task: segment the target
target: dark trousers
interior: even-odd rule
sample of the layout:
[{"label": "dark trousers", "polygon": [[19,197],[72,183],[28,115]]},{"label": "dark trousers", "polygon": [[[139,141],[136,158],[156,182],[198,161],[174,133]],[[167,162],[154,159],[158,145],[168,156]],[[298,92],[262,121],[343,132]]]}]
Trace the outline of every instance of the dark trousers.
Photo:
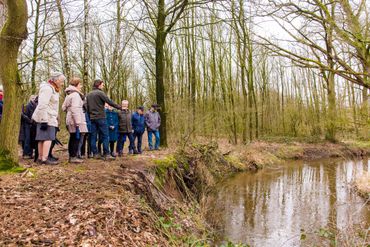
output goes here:
[{"label": "dark trousers", "polygon": [[135,142],[137,138],[137,142],[136,147],[137,147],[136,151],[140,153],[142,152],[142,140],[143,132],[137,132],[135,130],[133,134],[134,138],[134,145],[135,147]]},{"label": "dark trousers", "polygon": [[126,140],[127,136],[129,139],[129,151],[134,151],[134,137],[132,132],[128,133],[119,133],[119,135],[117,145],[117,152],[120,154],[124,153],[123,152],[124,144]]},{"label": "dark trousers", "polygon": [[80,139],[80,155],[82,156],[89,155],[91,154],[90,147],[90,134],[88,133],[86,133],[83,135],[82,144]]},{"label": "dark trousers", "polygon": [[24,141],[22,142],[23,152],[23,156],[32,156],[33,154],[33,150],[31,136],[31,129],[32,125],[28,124],[25,124],[23,129],[24,133]]},{"label": "dark trousers", "polygon": [[94,119],[92,120],[91,121],[91,134],[90,145],[91,151],[94,155],[98,153],[97,144],[97,139],[99,133],[99,139],[103,140],[102,141],[103,147],[103,154],[108,156],[109,152],[109,131],[106,119]]},{"label": "dark trousers", "polygon": [[76,133],[70,133],[70,136],[68,144],[68,150],[70,159],[71,158],[73,158],[77,157],[79,149],[79,145],[80,139],[77,139],[76,137]]}]

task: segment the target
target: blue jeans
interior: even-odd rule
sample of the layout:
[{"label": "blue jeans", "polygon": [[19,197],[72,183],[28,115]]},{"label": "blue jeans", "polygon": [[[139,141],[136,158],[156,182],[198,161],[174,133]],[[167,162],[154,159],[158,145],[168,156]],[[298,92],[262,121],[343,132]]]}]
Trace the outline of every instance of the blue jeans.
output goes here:
[{"label": "blue jeans", "polygon": [[99,139],[102,140],[103,146],[103,154],[106,155],[110,154],[109,150],[109,131],[106,119],[94,119],[92,120],[91,121],[91,134],[90,145],[91,151],[94,155],[98,153],[97,144],[97,136],[99,133]]},{"label": "blue jeans", "polygon": [[153,133],[155,137],[155,147],[153,148],[158,149],[159,148],[160,140],[160,134],[159,130],[148,130],[148,141],[150,150],[151,150],[153,149],[152,138]]},{"label": "blue jeans", "polygon": [[129,139],[129,151],[133,151],[134,149],[134,138],[133,133],[129,132],[131,133],[119,133],[117,145],[117,153],[122,154],[123,152],[124,144],[126,140],[127,136]]}]

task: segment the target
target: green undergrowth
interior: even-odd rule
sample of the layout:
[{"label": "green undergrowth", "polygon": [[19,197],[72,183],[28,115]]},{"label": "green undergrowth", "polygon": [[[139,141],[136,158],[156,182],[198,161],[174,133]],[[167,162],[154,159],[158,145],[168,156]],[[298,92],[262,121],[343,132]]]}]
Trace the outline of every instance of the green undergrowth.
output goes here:
[{"label": "green undergrowth", "polygon": [[20,167],[16,162],[12,161],[12,160],[7,153],[4,152],[0,152],[0,175],[9,174],[20,173],[25,171],[26,169],[27,168]]}]

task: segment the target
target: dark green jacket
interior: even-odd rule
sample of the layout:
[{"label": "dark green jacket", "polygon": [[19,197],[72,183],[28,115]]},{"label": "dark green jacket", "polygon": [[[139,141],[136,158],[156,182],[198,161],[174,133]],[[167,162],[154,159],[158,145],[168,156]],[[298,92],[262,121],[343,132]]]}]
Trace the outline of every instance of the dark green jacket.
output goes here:
[{"label": "dark green jacket", "polygon": [[131,121],[132,115],[130,111],[128,110],[123,110],[118,112],[119,124],[119,133],[131,133],[132,131],[132,125]]},{"label": "dark green jacket", "polygon": [[113,107],[117,109],[121,109],[121,106],[115,103],[110,99],[108,97],[102,90],[98,89],[95,89],[89,93],[86,97],[87,101],[87,110],[89,114],[91,120],[102,119],[106,119],[105,108],[104,109],[105,103],[106,103]]}]

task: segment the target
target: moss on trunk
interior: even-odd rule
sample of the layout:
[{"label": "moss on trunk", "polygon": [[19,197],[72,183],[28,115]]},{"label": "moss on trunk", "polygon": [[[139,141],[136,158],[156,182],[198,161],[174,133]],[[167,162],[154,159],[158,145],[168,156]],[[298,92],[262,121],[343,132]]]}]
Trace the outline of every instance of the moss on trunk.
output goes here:
[{"label": "moss on trunk", "polygon": [[8,0],[7,2],[8,14],[6,22],[0,34],[0,53],[2,57],[0,60],[0,79],[4,86],[4,105],[2,121],[0,125],[0,151],[9,154],[9,158],[14,161],[18,161],[18,151],[17,147],[20,121],[21,105],[21,85],[20,78],[18,71],[17,59],[20,46],[23,40],[27,38],[27,22],[28,18],[27,9],[27,4],[25,0]]}]

